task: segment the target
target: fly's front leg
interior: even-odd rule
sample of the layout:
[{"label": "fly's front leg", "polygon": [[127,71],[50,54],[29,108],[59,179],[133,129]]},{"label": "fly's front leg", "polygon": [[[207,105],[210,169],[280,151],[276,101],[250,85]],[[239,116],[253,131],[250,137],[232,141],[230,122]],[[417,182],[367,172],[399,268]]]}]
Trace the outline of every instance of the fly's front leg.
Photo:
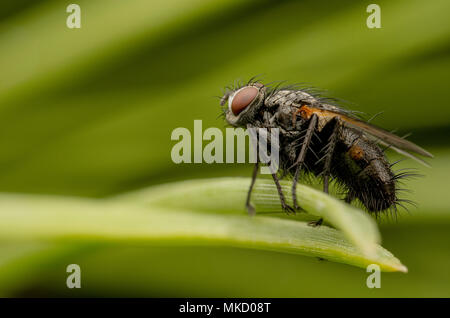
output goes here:
[{"label": "fly's front leg", "polygon": [[253,175],[252,173],[252,178],[249,190],[248,191],[246,203],[246,208],[250,216],[251,215],[255,215],[255,210],[251,203],[250,204],[251,194],[253,189],[258,173],[259,165],[259,161],[257,161],[254,166]]},{"label": "fly's front leg", "polygon": [[299,173],[301,169],[306,156],[307,151],[309,147],[313,134],[314,130],[315,130],[318,118],[316,114],[313,114],[310,119],[310,122],[307,129],[299,155],[294,165],[296,168],[294,176],[294,179],[292,187],[292,196],[294,208],[297,210],[300,209],[297,200],[296,189],[298,181]]},{"label": "fly's front leg", "polygon": [[295,214],[295,210],[286,203],[285,197],[282,191],[281,184],[280,186],[279,180],[275,172],[274,174],[273,172],[272,176],[278,191],[279,196],[282,207],[283,210],[287,213],[291,212]]}]

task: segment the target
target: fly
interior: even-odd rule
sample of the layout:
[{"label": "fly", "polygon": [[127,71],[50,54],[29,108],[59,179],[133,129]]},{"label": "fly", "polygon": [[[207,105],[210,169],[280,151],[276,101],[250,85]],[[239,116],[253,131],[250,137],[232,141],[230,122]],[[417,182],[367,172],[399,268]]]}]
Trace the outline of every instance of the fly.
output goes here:
[{"label": "fly", "polygon": [[[282,177],[275,173],[271,173],[277,188],[283,211],[294,212],[300,209],[296,195],[296,186],[301,175],[310,173],[323,179],[323,191],[328,194],[330,179],[335,180],[338,186],[344,189],[346,203],[359,200],[368,211],[376,214],[386,210],[397,211],[397,206],[406,201],[398,198],[398,180],[412,174],[404,173],[395,174],[392,170],[393,165],[388,162],[380,145],[390,148],[423,164],[428,165],[418,156],[433,157],[429,152],[407,140],[375,126],[359,118],[351,111],[346,110],[304,89],[299,89],[295,86],[279,87],[266,86],[258,81],[251,80],[246,84],[236,88],[229,88],[220,100],[223,107],[227,102],[229,107],[224,107],[225,120],[233,126],[247,128],[278,128],[280,132],[279,143],[279,163]],[[291,191],[292,195],[293,207],[288,205],[280,185],[279,179],[289,174],[293,179]],[[246,207],[249,214],[254,214],[254,209],[250,202],[251,194],[260,164],[258,160],[254,167],[252,180],[247,196]],[[320,225],[322,218],[313,224]]]}]

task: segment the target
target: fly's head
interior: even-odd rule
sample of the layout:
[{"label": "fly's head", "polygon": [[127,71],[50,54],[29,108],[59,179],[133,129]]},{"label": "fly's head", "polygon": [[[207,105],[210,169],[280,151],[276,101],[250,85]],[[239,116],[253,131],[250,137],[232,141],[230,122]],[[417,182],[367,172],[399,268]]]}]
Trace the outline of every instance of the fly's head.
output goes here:
[{"label": "fly's head", "polygon": [[225,117],[227,122],[233,126],[238,127],[245,127],[249,123],[253,123],[260,109],[264,103],[266,92],[266,88],[262,83],[255,82],[234,90],[227,91],[221,99],[221,105],[223,106],[228,102],[228,106],[225,111]]}]

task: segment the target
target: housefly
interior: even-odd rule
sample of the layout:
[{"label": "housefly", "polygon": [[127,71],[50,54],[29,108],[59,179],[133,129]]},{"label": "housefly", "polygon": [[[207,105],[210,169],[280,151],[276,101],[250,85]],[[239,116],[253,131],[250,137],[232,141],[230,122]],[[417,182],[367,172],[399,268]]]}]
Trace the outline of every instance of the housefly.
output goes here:
[{"label": "housefly", "polygon": [[[291,191],[292,195],[293,207],[288,205],[279,182],[280,176],[274,172],[272,176],[277,188],[283,211],[294,212],[300,208],[296,195],[296,188],[300,175],[310,174],[323,179],[323,192],[328,193],[330,180],[334,180],[344,190],[346,203],[359,200],[368,211],[376,214],[387,210],[396,211],[398,205],[403,206],[402,202],[407,201],[398,198],[398,180],[409,175],[406,172],[395,174],[385,156],[384,151],[380,146],[384,146],[427,165],[416,154],[427,157],[433,157],[430,153],[417,145],[407,140],[375,126],[361,119],[353,112],[340,107],[334,103],[306,89],[301,89],[295,86],[272,87],[251,79],[248,83],[227,89],[221,100],[226,121],[232,126],[248,128],[278,128],[280,132],[279,141],[279,166],[283,176],[290,175],[293,179]],[[250,202],[251,194],[255,182],[260,161],[255,164],[252,181],[247,196],[246,208],[251,215],[255,212]],[[320,224],[322,219],[314,223]]]}]

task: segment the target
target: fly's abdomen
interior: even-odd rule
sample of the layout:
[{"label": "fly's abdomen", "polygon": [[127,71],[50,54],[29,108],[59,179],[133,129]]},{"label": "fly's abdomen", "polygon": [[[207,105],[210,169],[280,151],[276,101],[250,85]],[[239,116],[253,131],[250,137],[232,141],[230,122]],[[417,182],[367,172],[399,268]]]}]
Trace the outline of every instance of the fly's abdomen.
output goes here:
[{"label": "fly's abdomen", "polygon": [[357,131],[343,127],[340,140],[337,147],[334,158],[335,164],[332,172],[339,182],[347,188],[350,199],[358,198],[369,211],[376,212],[388,209],[396,204],[396,187],[394,175],[391,170],[390,165],[386,159],[382,150],[373,142],[360,135]]}]

